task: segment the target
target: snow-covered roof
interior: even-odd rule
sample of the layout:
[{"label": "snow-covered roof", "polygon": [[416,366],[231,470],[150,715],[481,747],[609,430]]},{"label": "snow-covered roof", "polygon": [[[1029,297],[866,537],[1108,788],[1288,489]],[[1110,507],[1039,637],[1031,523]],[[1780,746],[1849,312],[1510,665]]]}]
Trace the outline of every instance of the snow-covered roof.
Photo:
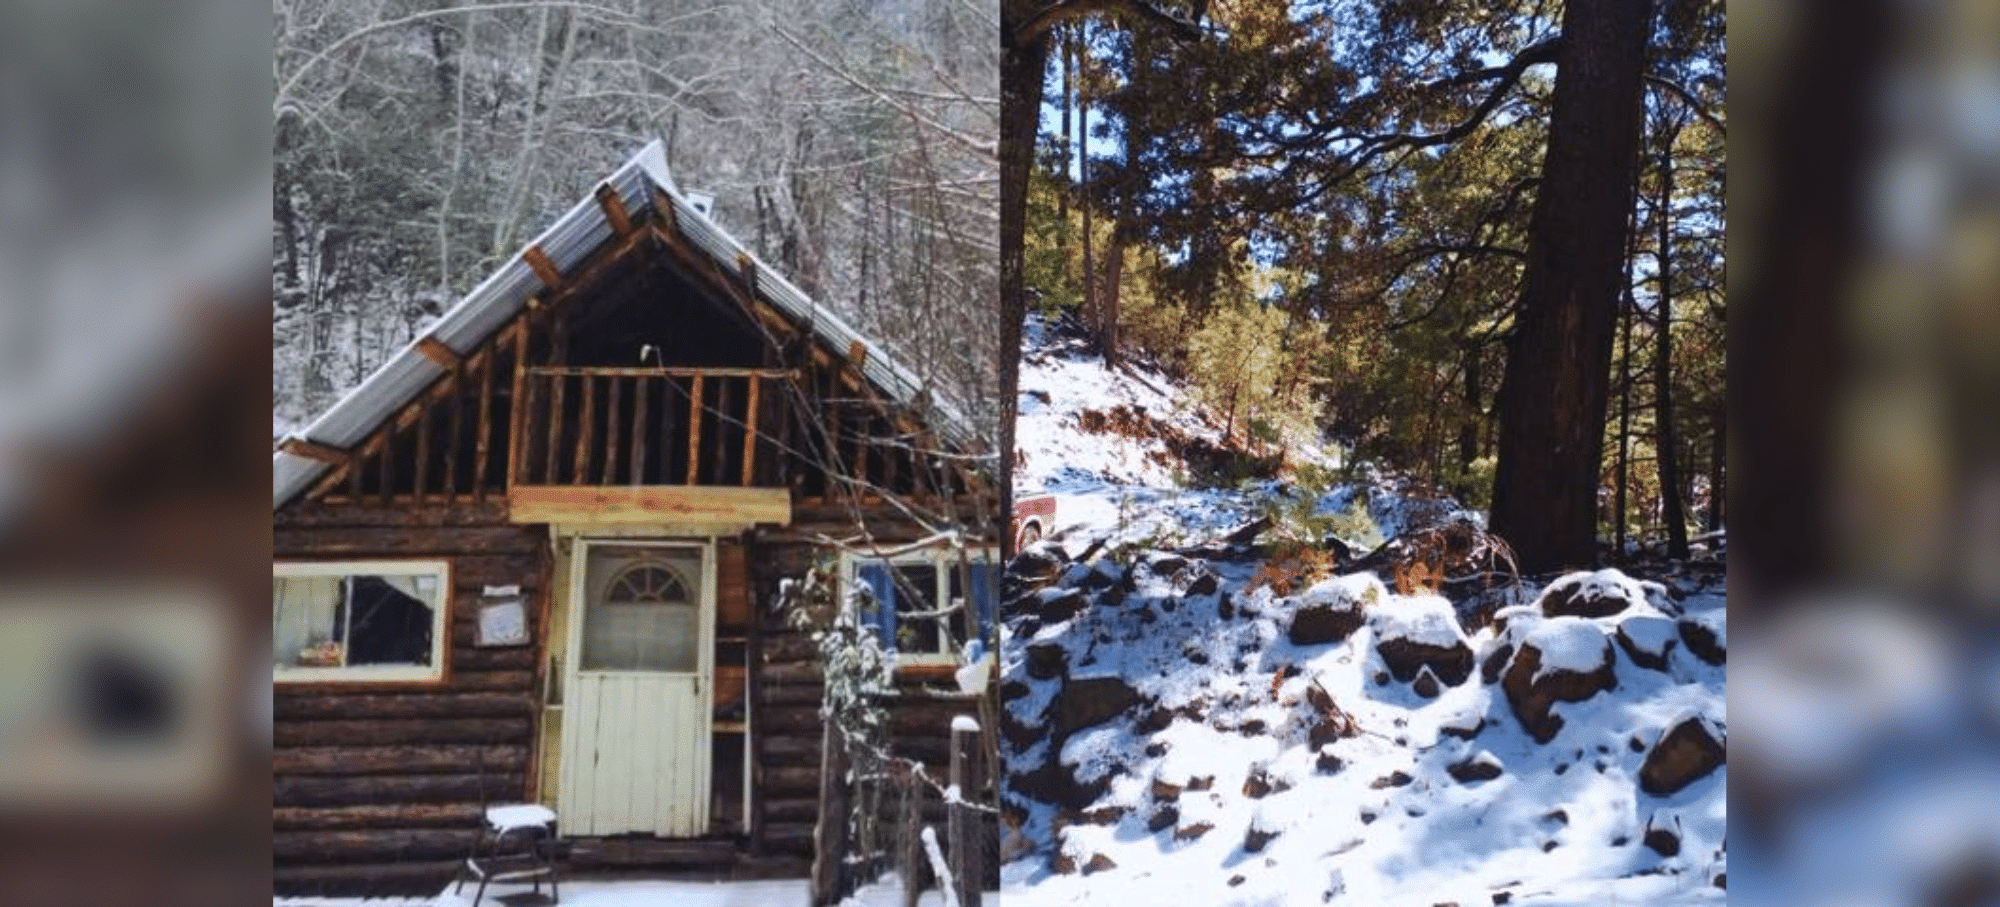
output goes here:
[{"label": "snow-covered roof", "polygon": [[[865,378],[899,403],[913,403],[925,389],[922,381],[883,349],[808,296],[717,225],[680,191],[668,172],[663,144],[655,139],[604,180],[634,216],[653,209],[656,189],[675,209],[670,222],[681,237],[732,274],[746,256],[754,265],[756,294],[843,354],[858,343],[867,353],[860,366]],[[440,317],[427,333],[460,355],[468,355],[503,326],[544,286],[522,255],[538,245],[558,270],[567,274],[614,237],[614,228],[593,194],[589,194]],[[287,436],[338,449],[352,449],[447,370],[422,352],[414,339],[304,428]],[[273,456],[274,511],[332,468],[328,463],[279,450]],[[947,444],[964,445],[975,436],[966,418],[951,402],[933,398],[928,403],[930,425]]]}]

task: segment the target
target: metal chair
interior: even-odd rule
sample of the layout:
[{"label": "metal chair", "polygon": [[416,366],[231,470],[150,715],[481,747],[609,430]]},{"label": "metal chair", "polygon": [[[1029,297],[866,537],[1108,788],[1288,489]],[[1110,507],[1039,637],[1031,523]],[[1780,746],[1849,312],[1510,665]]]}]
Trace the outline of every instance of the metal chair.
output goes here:
[{"label": "metal chair", "polygon": [[532,881],[534,892],[538,894],[542,879],[548,879],[552,901],[559,901],[556,859],[556,812],[540,804],[504,804],[485,808],[483,832],[460,870],[453,894],[459,894],[468,876],[480,880],[473,907],[479,904],[489,883],[494,881],[507,882]]}]

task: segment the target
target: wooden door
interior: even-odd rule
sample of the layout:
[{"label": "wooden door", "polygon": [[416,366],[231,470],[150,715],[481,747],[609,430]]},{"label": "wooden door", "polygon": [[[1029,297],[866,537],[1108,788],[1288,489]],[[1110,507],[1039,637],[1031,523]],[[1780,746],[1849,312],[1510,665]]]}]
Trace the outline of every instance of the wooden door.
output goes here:
[{"label": "wooden door", "polygon": [[574,835],[648,833],[662,837],[694,837],[706,834],[709,822],[711,661],[715,595],[715,560],[713,543],[651,542],[578,540],[574,547],[563,729],[560,807],[563,832]]}]

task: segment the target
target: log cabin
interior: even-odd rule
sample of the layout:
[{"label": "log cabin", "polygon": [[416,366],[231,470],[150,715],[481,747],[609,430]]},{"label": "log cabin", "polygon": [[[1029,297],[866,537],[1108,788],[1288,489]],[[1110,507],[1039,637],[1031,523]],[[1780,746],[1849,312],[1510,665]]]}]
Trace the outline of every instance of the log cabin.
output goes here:
[{"label": "log cabin", "polygon": [[865,622],[893,652],[892,751],[934,767],[947,757],[950,717],[979,707],[956,679],[976,637],[991,651],[997,502],[977,431],[944,395],[740,245],[674,184],[659,143],[650,144],[310,425],[279,440],[273,455],[273,888],[284,894],[438,891],[473,844],[485,804],[540,801],[555,810],[572,872],[600,867],[726,875],[805,875],[819,811],[823,676],[810,629],[786,602],[787,581],[817,569],[874,592]]}]

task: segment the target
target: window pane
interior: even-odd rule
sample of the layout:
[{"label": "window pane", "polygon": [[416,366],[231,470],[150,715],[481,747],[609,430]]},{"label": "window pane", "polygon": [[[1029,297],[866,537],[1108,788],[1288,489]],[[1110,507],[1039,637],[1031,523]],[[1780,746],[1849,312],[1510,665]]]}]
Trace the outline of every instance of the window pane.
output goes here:
[{"label": "window pane", "polygon": [[935,611],[939,606],[937,595],[939,574],[937,566],[929,564],[903,564],[896,567],[898,581],[896,605],[898,614],[897,651],[912,653],[933,653],[944,651],[943,638],[940,632],[941,619],[936,617],[909,617],[913,613]]},{"label": "window pane", "polygon": [[432,660],[434,613],[430,600],[438,598],[434,576],[383,575],[349,577],[351,597],[346,630],[346,665],[367,665],[429,666]]},{"label": "window pane", "polygon": [[699,614],[694,594],[701,571],[701,554],[698,550],[651,546],[618,546],[592,545],[586,559],[586,600],[580,669],[587,671],[645,671],[691,673],[699,670]]},{"label": "window pane", "polygon": [[343,589],[341,578],[334,576],[317,577],[274,577],[273,651],[275,664],[284,667],[330,667],[342,664],[341,644],[335,635],[335,617],[342,599]]}]

